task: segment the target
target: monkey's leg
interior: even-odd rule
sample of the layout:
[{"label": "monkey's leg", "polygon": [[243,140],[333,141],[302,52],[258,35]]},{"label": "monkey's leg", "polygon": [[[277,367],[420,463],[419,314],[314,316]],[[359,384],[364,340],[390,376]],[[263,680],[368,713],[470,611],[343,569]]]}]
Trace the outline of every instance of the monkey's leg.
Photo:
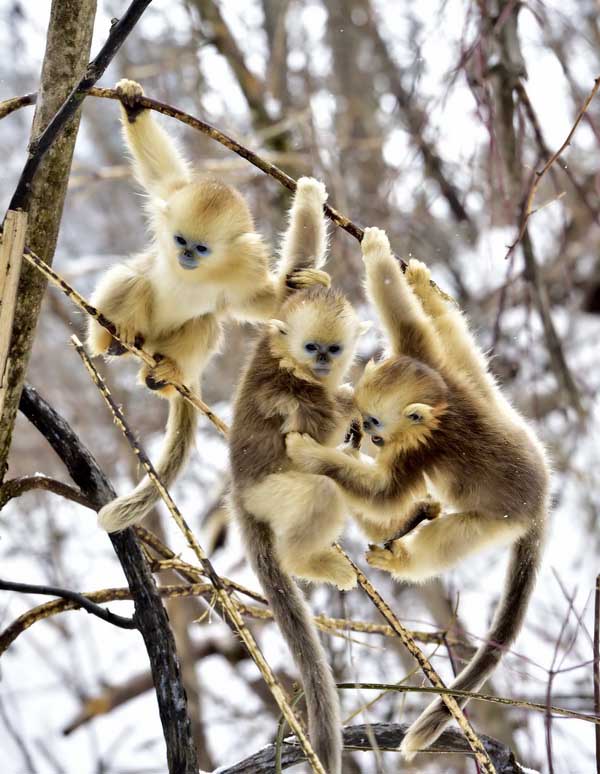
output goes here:
[{"label": "monkey's leg", "polygon": [[345,519],[345,508],[339,489],[331,480],[325,477],[292,471],[287,473],[273,474],[248,490],[244,496],[244,506],[258,518],[268,522],[274,533],[279,560],[283,569],[291,574],[308,580],[332,583],[342,589],[348,589],[356,586],[356,577],[350,565],[331,546],[342,531]]},{"label": "monkey's leg", "polygon": [[405,537],[391,542],[388,548],[373,547],[367,554],[367,561],[370,565],[392,573],[397,579],[416,581],[422,581],[435,576],[454,566],[461,560],[492,544],[501,545],[511,543],[526,531],[526,523],[521,520],[488,515],[478,512],[464,512],[445,515],[420,527]]},{"label": "monkey's leg", "polygon": [[151,111],[141,108],[137,100],[144,93],[142,87],[137,82],[122,78],[116,85],[116,89],[121,99],[123,133],[132,156],[135,175],[140,184],[151,194],[160,198],[165,198],[179,186],[188,182],[190,178],[189,167],[171,137],[155,120]]},{"label": "monkey's leg", "polygon": [[169,399],[174,395],[175,389],[166,382],[180,381],[190,385],[197,384],[200,375],[206,363],[218,348],[221,331],[220,325],[215,315],[204,315],[187,322],[174,332],[157,338],[152,342],[154,358],[159,362],[153,369],[145,364],[140,369],[138,381],[151,389],[159,392],[160,396]]},{"label": "monkey's leg", "polygon": [[419,299],[425,312],[430,316],[443,346],[446,362],[452,368],[456,368],[469,376],[486,395],[495,394],[496,387],[493,379],[489,373],[487,361],[470,331],[465,317],[459,309],[440,295],[431,284],[429,268],[419,261],[411,259],[405,275],[411,287]]},{"label": "monkey's leg", "polygon": [[[91,303],[111,321],[115,324],[120,339],[136,346],[141,346],[149,329],[149,322],[152,306],[152,289],[148,281],[134,266],[124,263],[113,267],[101,278],[91,298]],[[88,345],[93,355],[105,354],[116,355],[124,354],[126,350],[94,319],[90,317],[88,324]],[[143,267],[143,259],[137,262]]]}]

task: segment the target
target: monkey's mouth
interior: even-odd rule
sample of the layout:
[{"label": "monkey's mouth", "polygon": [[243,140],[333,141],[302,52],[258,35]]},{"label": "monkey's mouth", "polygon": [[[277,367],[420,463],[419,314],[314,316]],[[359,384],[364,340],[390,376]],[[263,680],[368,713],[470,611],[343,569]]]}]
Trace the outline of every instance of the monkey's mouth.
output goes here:
[{"label": "monkey's mouth", "polygon": [[322,377],[330,375],[331,368],[329,364],[316,364],[313,368],[314,374],[318,377]]},{"label": "monkey's mouth", "polygon": [[192,255],[186,255],[183,253],[178,254],[178,261],[181,267],[186,270],[192,270],[196,268],[199,264],[199,259]]},{"label": "monkey's mouth", "polygon": [[385,441],[381,436],[375,435],[371,435],[371,440],[374,445],[379,446],[379,447],[384,445]]}]

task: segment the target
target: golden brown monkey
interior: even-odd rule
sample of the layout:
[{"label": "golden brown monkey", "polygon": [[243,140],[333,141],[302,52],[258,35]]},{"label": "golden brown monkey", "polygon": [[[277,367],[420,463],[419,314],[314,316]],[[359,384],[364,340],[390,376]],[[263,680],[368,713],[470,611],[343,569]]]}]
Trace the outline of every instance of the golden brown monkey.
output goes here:
[{"label": "golden brown monkey", "polygon": [[[311,741],[328,774],[341,774],[341,725],[336,687],[306,603],[291,576],[332,583],[342,589],[352,588],[357,582],[351,566],[331,547],[344,525],[347,510],[339,488],[330,479],[297,471],[286,456],[285,433],[291,431],[309,432],[326,444],[340,443],[355,412],[351,389],[341,383],[351,363],[356,340],[366,325],[359,323],[349,303],[339,292],[318,286],[294,293],[286,300],[268,332],[260,338],[239,385],[230,437],[233,509],[239,523],[250,562],[261,583],[280,628],[302,676],[307,705]],[[293,210],[283,256],[293,265],[320,265],[324,257],[326,239],[322,206],[326,196],[324,188],[314,190],[314,206],[303,213]]]},{"label": "golden brown monkey", "polygon": [[[367,228],[362,244],[368,296],[378,310],[390,342],[391,353],[384,361],[369,364],[357,385],[354,398],[363,418],[363,426],[378,450],[374,464],[369,465],[321,445],[307,435],[291,434],[286,441],[291,460],[304,471],[330,477],[368,520],[388,519],[390,514],[414,513],[414,501],[426,495],[428,482],[449,511],[383,548],[371,547],[367,562],[404,580],[421,581],[434,576],[484,547],[509,544],[513,545],[503,594],[486,641],[450,687],[470,691],[480,688],[520,631],[541,558],[549,501],[549,472],[544,449],[527,423],[506,400],[487,369],[486,360],[471,335],[460,311],[442,298],[431,285],[429,271],[421,262],[410,261],[405,277],[391,253],[385,231]],[[410,728],[400,748],[408,760],[420,749],[428,747],[440,734],[450,719],[445,705],[437,698]]]},{"label": "golden brown monkey", "polygon": [[[121,117],[125,139],[132,156],[135,177],[145,190],[152,240],[145,252],[109,270],[100,281],[91,300],[117,327],[119,336],[129,343],[143,344],[158,362],[155,368],[142,365],[139,380],[169,400],[169,414],[164,445],[156,470],[167,487],[171,485],[186,461],[194,441],[197,419],[195,409],[165,382],[182,381],[199,394],[201,373],[209,359],[217,351],[221,336],[221,318],[230,317],[242,320],[268,320],[276,311],[284,294],[285,276],[278,282],[269,270],[269,252],[255,228],[247,203],[237,190],[217,180],[195,177],[170,136],[156,123],[151,111],[140,108],[137,98],[144,94],[140,85],[127,79],[116,84],[121,100]],[[157,491],[149,479],[144,478],[133,492],[106,505],[99,513],[99,524],[111,533],[139,521],[159,499]],[[120,355],[127,351],[94,320],[90,318],[88,342],[93,354]],[[327,275],[301,271],[290,280],[293,287],[303,287],[316,281],[328,283]]]}]

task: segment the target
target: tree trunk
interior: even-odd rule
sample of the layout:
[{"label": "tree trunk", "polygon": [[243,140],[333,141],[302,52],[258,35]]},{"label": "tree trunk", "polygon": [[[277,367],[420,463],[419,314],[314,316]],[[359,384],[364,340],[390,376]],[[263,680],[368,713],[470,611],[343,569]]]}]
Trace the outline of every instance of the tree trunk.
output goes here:
[{"label": "tree trunk", "polygon": [[[31,141],[39,136],[84,73],[89,60],[97,0],[53,0],[51,10],[39,92],[31,133]],[[52,262],[57,241],[80,116],[79,111],[65,128],[43,159],[32,184],[29,196],[27,242],[28,246],[48,263]],[[6,373],[6,393],[0,424],[0,481],[4,479],[14,424],[46,282],[35,268],[23,261],[18,290],[18,303],[16,307]]]}]

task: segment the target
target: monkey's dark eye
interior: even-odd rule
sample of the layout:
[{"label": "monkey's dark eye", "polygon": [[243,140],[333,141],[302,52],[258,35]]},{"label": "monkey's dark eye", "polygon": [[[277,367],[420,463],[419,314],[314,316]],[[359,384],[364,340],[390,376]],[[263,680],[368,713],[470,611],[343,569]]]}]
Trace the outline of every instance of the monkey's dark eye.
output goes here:
[{"label": "monkey's dark eye", "polygon": [[410,420],[416,423],[421,422],[423,418],[421,414],[414,412],[410,414],[409,413],[408,417]]},{"label": "monkey's dark eye", "polygon": [[380,421],[377,418],[373,417],[369,417],[370,422],[377,427],[381,426],[380,425]]},{"label": "monkey's dark eye", "polygon": [[304,347],[306,351],[311,352],[316,352],[318,348],[316,344],[314,343],[307,343]]},{"label": "monkey's dark eye", "polygon": [[196,252],[197,252],[202,255],[207,255],[211,253],[210,249],[207,245],[201,244],[197,244],[195,247]]},{"label": "monkey's dark eye", "polygon": [[176,235],[175,234],[174,239],[177,244],[181,246],[186,246],[187,242],[185,238],[184,238],[180,235]]},{"label": "monkey's dark eye", "polygon": [[342,346],[337,344],[329,346],[329,352],[333,355],[335,355],[340,354],[342,350]]}]

